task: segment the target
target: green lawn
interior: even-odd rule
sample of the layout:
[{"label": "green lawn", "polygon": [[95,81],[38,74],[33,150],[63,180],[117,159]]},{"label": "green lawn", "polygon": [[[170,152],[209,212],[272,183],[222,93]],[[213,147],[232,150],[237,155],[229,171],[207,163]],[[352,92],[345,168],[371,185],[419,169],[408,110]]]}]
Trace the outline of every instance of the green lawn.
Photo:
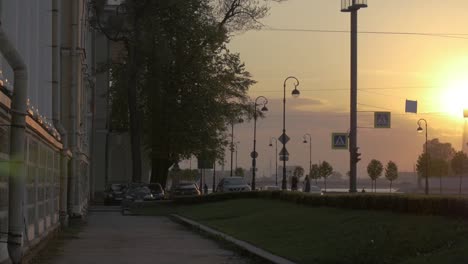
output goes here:
[{"label": "green lawn", "polygon": [[146,213],[155,214],[164,214],[175,212],[238,238],[252,243],[269,251],[300,263],[463,263],[468,263],[468,222],[460,220],[431,216],[418,216],[376,211],[350,210],[331,208],[313,208],[275,200],[251,199],[242,199],[173,208],[145,209]]}]

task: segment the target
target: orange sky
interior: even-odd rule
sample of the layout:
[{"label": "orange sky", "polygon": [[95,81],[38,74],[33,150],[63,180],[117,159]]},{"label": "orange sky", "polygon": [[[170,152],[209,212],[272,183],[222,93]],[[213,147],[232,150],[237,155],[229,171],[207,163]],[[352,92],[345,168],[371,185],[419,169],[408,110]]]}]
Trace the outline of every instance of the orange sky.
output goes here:
[{"label": "orange sky", "polygon": [[[378,34],[359,34],[359,75],[358,110],[363,111],[392,111],[392,129],[379,129],[359,128],[357,145],[361,147],[362,159],[358,166],[361,176],[365,176],[365,168],[370,160],[376,158],[385,163],[389,160],[395,161],[402,171],[412,171],[425,139],[416,133],[418,118],[426,118],[429,126],[429,138],[437,137],[444,141],[451,142],[457,150],[461,149],[463,128],[462,107],[468,107],[468,32],[467,0],[461,0],[392,0],[368,0],[369,7],[359,11],[359,31],[400,32],[416,32],[450,34],[460,33],[459,38],[446,38],[433,36]],[[293,75],[300,79],[301,98],[297,100],[287,97],[287,133],[292,139],[288,146],[291,157],[290,165],[297,164],[308,168],[308,145],[302,144],[302,137],[306,132],[314,135],[312,161],[327,160],[339,171],[344,174],[348,169],[348,152],[330,150],[330,136],[332,132],[347,132],[349,124],[349,33],[290,32],[263,30],[248,32],[234,36],[230,45],[232,51],[239,52],[257,83],[249,93],[253,98],[261,94],[271,99],[266,119],[258,121],[259,175],[268,174],[270,158],[274,167],[273,154],[268,146],[269,136],[280,136],[282,127],[282,84],[287,76]],[[340,0],[290,0],[284,3],[272,5],[270,15],[261,22],[272,28],[335,30],[349,30],[350,14],[340,12]],[[235,134],[240,143],[239,154],[239,165],[247,168],[251,166],[249,154],[252,149],[253,123],[238,125]],[[404,99],[418,100],[418,114],[404,114]],[[369,127],[373,125],[372,112],[359,112],[359,127]],[[288,94],[293,89],[290,83]]]}]

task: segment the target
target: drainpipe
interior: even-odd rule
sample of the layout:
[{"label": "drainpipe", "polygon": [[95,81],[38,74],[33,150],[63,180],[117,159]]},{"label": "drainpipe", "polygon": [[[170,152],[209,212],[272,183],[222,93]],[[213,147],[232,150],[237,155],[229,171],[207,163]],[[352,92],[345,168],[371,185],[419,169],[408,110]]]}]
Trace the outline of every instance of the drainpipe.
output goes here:
[{"label": "drainpipe", "polygon": [[71,27],[72,25],[71,48],[70,53],[72,61],[71,84],[70,113],[71,133],[69,139],[70,146],[73,156],[70,165],[69,191],[68,204],[68,211],[71,216],[78,214],[81,214],[79,206],[79,193],[76,186],[77,186],[78,177],[77,168],[78,149],[77,142],[77,102],[80,97],[79,96],[77,79],[78,69],[78,62],[77,58],[78,54],[77,49],[78,22],[79,0],[72,0],[70,3],[72,16]]},{"label": "drainpipe", "polygon": [[60,223],[66,227],[68,218],[67,211],[67,184],[68,175],[66,151],[68,150],[67,132],[61,122],[61,99],[60,74],[61,70],[60,47],[61,36],[60,32],[61,28],[61,19],[60,14],[61,6],[59,0],[52,0],[52,116],[53,124],[60,134],[63,146],[62,153],[60,160],[60,190],[59,207]]},{"label": "drainpipe", "polygon": [[[8,38],[6,33],[3,29],[3,25],[0,20],[0,52],[14,71],[14,87],[12,99],[11,110],[10,151],[9,193],[8,236],[8,252],[13,263],[20,263],[23,252],[24,232],[25,228],[24,221],[24,197],[26,172],[24,160],[24,153],[25,131],[26,121],[25,123],[28,80],[27,67],[19,53]],[[2,3],[0,2],[0,8]]]}]

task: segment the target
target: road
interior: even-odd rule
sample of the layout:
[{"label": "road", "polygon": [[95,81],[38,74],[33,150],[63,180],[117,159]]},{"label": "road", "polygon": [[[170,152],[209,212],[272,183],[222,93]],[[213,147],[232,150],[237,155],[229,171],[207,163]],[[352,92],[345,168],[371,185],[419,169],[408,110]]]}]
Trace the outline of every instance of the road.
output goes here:
[{"label": "road", "polygon": [[47,263],[61,264],[110,263],[114,264],[123,263],[157,263],[178,264],[182,263],[201,264],[215,263],[230,264],[242,264],[250,262],[231,251],[222,248],[216,243],[195,233],[165,217],[127,216],[122,216],[115,206],[113,210],[108,207],[93,207],[89,215],[87,222],[75,239],[67,240],[54,258],[49,259]]}]

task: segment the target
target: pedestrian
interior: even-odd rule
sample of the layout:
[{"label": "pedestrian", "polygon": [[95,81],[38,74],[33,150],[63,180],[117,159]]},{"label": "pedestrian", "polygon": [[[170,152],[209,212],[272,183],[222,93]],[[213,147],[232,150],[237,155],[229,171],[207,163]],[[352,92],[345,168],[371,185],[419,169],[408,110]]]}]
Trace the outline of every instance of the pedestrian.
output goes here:
[{"label": "pedestrian", "polygon": [[309,176],[307,174],[304,181],[304,192],[310,192],[311,187],[310,182]]},{"label": "pedestrian", "polygon": [[203,187],[204,191],[204,194],[208,194],[208,185],[207,187],[206,182]]},{"label": "pedestrian", "polygon": [[291,189],[292,191],[296,191],[298,187],[298,177],[296,176],[292,176],[291,181]]}]

